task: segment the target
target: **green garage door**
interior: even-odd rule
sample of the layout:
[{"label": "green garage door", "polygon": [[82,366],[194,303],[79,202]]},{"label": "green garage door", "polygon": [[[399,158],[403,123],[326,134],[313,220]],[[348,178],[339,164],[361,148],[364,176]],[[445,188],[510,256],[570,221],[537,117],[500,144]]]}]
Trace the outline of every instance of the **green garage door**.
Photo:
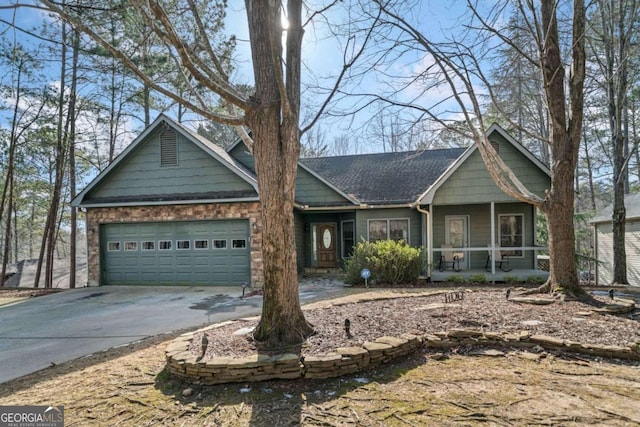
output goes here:
[{"label": "green garage door", "polygon": [[249,224],[248,220],[221,220],[219,221],[202,221],[151,223],[106,224],[101,226],[102,283],[116,285],[132,284],[195,285],[235,285],[245,282],[250,283],[250,257]]}]

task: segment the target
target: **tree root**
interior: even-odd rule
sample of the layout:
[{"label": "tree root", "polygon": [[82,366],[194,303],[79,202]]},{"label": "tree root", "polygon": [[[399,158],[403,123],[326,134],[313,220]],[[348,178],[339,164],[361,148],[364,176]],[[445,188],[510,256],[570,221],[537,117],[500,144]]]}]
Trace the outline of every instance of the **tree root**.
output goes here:
[{"label": "tree root", "polygon": [[536,288],[530,289],[519,294],[523,296],[538,294],[550,294],[562,301],[588,301],[593,299],[584,289],[579,286],[565,286],[555,283],[548,279],[545,283]]}]

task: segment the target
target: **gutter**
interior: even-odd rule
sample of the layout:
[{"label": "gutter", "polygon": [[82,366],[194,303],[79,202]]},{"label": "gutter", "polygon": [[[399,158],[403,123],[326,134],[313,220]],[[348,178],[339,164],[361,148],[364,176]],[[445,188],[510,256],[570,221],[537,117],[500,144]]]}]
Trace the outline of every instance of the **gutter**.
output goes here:
[{"label": "gutter", "polygon": [[340,205],[338,206],[322,206],[316,207],[302,204],[298,203],[294,203],[294,206],[299,209],[305,211],[324,211],[347,210],[357,210],[380,209],[403,208],[412,208],[416,207],[412,204],[403,204],[381,205],[375,205],[363,204],[351,206]]},{"label": "gutter", "polygon": [[260,201],[258,197],[250,197],[252,198],[230,199],[214,199],[192,200],[162,201],[141,202],[131,201],[133,202],[115,203],[93,203],[79,204],[74,206],[81,208],[114,208],[121,207],[144,206],[173,205],[209,204],[244,202],[258,202]]}]

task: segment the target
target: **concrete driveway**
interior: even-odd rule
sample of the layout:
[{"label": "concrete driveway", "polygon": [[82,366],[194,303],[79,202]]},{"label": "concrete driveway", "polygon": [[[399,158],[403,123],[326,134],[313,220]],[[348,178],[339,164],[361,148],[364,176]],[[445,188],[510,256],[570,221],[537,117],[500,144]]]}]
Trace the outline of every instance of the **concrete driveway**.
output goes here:
[{"label": "concrete driveway", "polygon": [[[240,298],[243,290],[239,287],[172,287],[112,286],[76,289],[31,299],[17,304],[0,308],[0,383],[43,369],[54,363],[60,363],[159,334],[236,318],[260,314],[262,297]],[[338,286],[300,286],[301,301],[306,302],[343,294],[346,288]]]}]

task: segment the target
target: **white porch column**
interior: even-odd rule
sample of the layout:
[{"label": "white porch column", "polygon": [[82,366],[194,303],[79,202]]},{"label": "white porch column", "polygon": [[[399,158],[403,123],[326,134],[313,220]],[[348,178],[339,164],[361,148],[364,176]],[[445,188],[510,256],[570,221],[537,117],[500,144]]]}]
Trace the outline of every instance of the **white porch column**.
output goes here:
[{"label": "white porch column", "polygon": [[[534,247],[538,247],[537,236],[537,209],[536,207],[532,205],[532,211],[533,219],[532,217],[533,225],[533,243]],[[534,271],[538,270],[538,259],[537,261],[538,251],[534,249],[533,253],[534,267]],[[525,244],[525,242],[522,243]]]},{"label": "white porch column", "polygon": [[491,271],[492,275],[495,275],[495,240],[496,242],[495,235],[495,202],[492,201],[490,204],[490,222],[491,246],[490,244],[491,250]]},{"label": "white porch column", "polygon": [[433,205],[429,205],[429,210],[427,214],[427,235],[428,233],[427,242],[427,254],[428,258],[427,261],[429,277],[430,277],[433,270]]}]

